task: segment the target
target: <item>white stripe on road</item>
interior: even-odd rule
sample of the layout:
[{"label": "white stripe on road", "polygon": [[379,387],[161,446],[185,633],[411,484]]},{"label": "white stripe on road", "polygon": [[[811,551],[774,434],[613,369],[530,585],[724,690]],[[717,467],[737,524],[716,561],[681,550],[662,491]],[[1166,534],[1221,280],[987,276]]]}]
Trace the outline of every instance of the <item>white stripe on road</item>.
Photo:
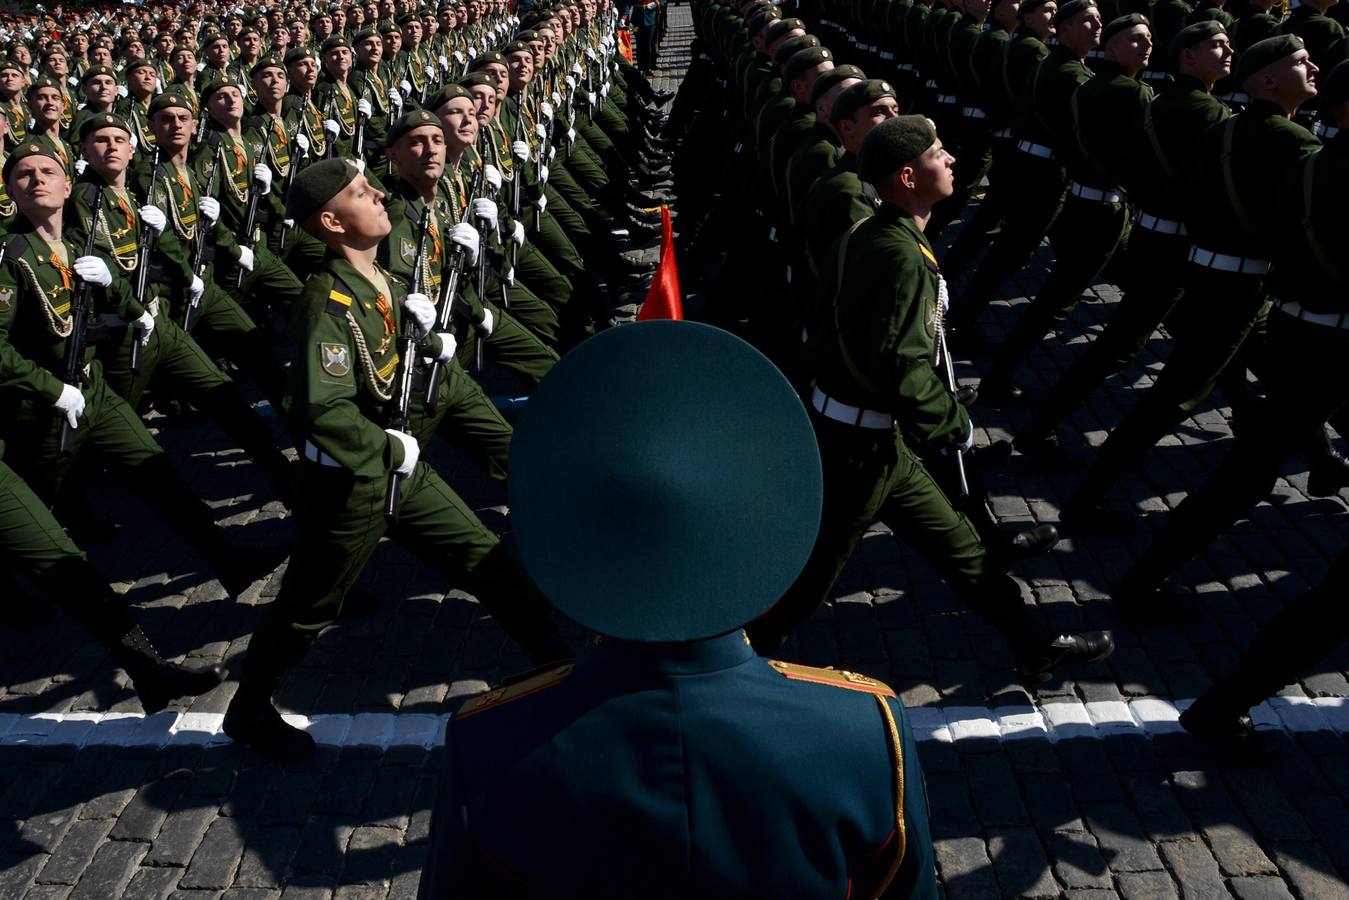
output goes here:
[{"label": "white stripe on road", "polygon": [[[1145,698],[1130,701],[1056,702],[1035,706],[989,708],[972,706],[919,707],[908,710],[915,737],[920,741],[950,742],[974,739],[1002,741],[1037,739],[1056,741],[1074,739],[1101,739],[1128,734],[1150,736],[1181,731],[1178,714],[1192,702]],[[0,714],[0,746],[102,746],[155,748],[180,745],[208,746],[230,741],[221,731],[223,714],[165,712],[156,714],[73,712],[75,713]],[[432,748],[441,742],[448,715],[365,713],[353,715],[284,716],[289,723],[307,729],[322,746],[385,748],[396,747]],[[1251,710],[1257,728],[1295,733],[1327,731],[1349,736],[1349,698],[1276,697]]]}]

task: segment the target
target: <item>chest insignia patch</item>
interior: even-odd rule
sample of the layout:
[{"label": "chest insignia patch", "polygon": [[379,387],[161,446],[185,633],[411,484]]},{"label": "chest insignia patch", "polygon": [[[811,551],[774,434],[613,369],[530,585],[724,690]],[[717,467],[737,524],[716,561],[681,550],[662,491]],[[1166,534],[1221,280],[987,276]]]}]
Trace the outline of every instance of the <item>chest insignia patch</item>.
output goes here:
[{"label": "chest insignia patch", "polygon": [[416,247],[414,242],[410,238],[401,237],[399,247],[400,255],[405,263],[409,265],[414,265],[416,258]]},{"label": "chest insignia patch", "polygon": [[350,356],[348,349],[345,345],[337,343],[320,343],[320,358],[322,367],[325,372],[335,377],[345,377],[351,370]]},{"label": "chest insignia patch", "polygon": [[6,287],[0,289],[0,313],[9,311],[12,306],[14,292],[12,288]]}]

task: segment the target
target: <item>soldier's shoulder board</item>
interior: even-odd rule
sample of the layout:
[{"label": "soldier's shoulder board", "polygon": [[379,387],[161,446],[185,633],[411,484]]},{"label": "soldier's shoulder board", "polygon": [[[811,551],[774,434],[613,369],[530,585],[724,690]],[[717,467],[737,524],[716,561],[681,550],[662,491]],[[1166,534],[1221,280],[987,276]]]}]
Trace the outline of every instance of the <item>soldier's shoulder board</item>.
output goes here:
[{"label": "soldier's shoulder board", "polygon": [[895,697],[895,691],[882,682],[854,672],[829,668],[819,668],[772,660],[768,664],[782,676],[792,681],[802,681],[833,686],[867,693]]},{"label": "soldier's shoulder board", "polygon": [[345,285],[338,285],[329,291],[326,306],[326,312],[339,318],[344,318],[353,303],[353,297],[348,293]]},{"label": "soldier's shoulder board", "polygon": [[458,719],[462,719],[534,694],[563,682],[574,670],[574,664],[567,664],[542,671],[532,676],[484,693],[467,701],[454,716]]}]

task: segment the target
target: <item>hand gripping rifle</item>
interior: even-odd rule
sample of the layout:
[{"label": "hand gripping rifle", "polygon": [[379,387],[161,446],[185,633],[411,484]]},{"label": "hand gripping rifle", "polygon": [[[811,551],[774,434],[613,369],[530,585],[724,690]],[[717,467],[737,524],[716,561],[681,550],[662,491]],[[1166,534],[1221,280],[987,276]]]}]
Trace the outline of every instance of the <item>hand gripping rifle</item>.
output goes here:
[{"label": "hand gripping rifle", "polygon": [[[448,329],[452,317],[453,305],[460,292],[460,286],[467,263],[466,252],[462,246],[455,245],[454,254],[449,263],[442,281],[441,290],[437,308],[438,316],[436,330],[442,332]],[[438,391],[442,365],[437,359],[432,364],[427,381],[426,405],[429,413],[434,416],[438,406]],[[483,339],[479,333],[475,352],[477,369],[481,372],[483,347]],[[479,189],[483,172],[480,169],[469,189],[470,197]],[[480,245],[480,260],[483,249]]]},{"label": "hand gripping rifle", "polygon": [[[193,252],[190,271],[194,275],[201,277],[205,274],[205,251],[208,238],[205,224],[199,216],[197,240]],[[220,138],[218,132],[211,132],[207,140],[213,148],[211,170],[203,196],[213,196],[220,165]],[[182,329],[190,334],[196,304],[191,297],[191,283],[182,286],[184,309]]]},{"label": "hand gripping rifle", "polygon": [[[410,420],[410,412],[413,389],[412,382],[417,353],[417,339],[411,314],[404,316],[403,331],[399,343],[400,365],[395,396],[395,411],[391,425],[393,429],[406,433]],[[431,212],[430,206],[425,206],[420,217],[418,241],[413,266],[413,276],[409,293],[419,293],[422,288],[422,276],[425,247]],[[394,469],[389,474],[385,511],[386,518],[396,519],[399,512],[401,475]]]},{"label": "hand gripping rifle", "polygon": [[[363,159],[364,149],[365,131],[368,117],[358,110],[354,141],[353,159],[358,160]],[[356,95],[357,106],[369,84],[369,75],[363,71],[364,76],[364,83],[361,92]]]},{"label": "hand gripping rifle", "polygon": [[[957,388],[952,360],[945,334],[945,314],[943,299],[939,295],[937,316],[936,339],[934,350],[937,364],[944,370],[946,385],[953,398],[957,395]],[[964,450],[956,448],[954,455],[956,471],[961,497],[971,496],[964,460]]]},{"label": "hand gripping rifle", "polygon": [[[256,233],[258,209],[262,193],[258,188],[257,180],[250,177],[249,198],[244,229],[240,237],[243,245],[253,250],[258,237]],[[242,289],[245,278],[245,269],[240,264],[236,277],[236,287]]]},{"label": "hand gripping rifle", "polygon": [[[289,196],[289,190],[299,167],[299,161],[300,149],[298,139],[303,123],[303,117],[300,125],[296,130],[296,134],[289,140],[289,164],[282,188],[282,200]],[[279,236],[279,250],[282,255],[285,251],[290,228],[283,219]]]},{"label": "hand gripping rifle", "polygon": [[337,91],[335,87],[329,94],[329,100],[325,107],[325,121],[333,121],[338,123],[338,135],[328,135],[325,126],[324,130],[327,141],[325,149],[325,159],[330,159],[337,156],[337,142],[341,132],[340,111],[337,106]]},{"label": "hand gripping rifle", "polygon": [[[86,327],[90,312],[91,283],[81,278],[72,298],[70,323],[72,328],[66,345],[65,366],[65,382],[79,390],[84,380],[84,353],[86,346]],[[85,243],[83,255],[88,257],[94,253],[98,211],[101,207],[104,190],[104,184],[97,184],[92,203],[94,215]],[[74,453],[74,430],[68,419],[62,416],[60,428],[58,448],[61,455],[70,455]]]},{"label": "hand gripping rifle", "polygon": [[[155,240],[155,233],[148,223],[142,222],[139,238],[135,293],[136,300],[140,305],[145,306],[148,286],[148,273]],[[157,185],[162,172],[161,153],[160,148],[156,145],[153,150],[151,178],[146,204],[154,207]],[[140,339],[133,339],[130,354],[130,369],[137,374],[141,371],[140,360]]]}]

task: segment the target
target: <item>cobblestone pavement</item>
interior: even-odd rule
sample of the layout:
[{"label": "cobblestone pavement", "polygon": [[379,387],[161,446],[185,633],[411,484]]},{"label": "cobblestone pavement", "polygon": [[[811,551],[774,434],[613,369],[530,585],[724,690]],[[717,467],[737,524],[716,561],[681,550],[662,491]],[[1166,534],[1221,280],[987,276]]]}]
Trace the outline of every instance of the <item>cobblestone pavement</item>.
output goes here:
[{"label": "cobblestone pavement", "polygon": [[[1349,697],[1349,653],[1342,651],[1285,691],[1289,698],[1268,717],[1284,747],[1279,762],[1265,769],[1217,759],[1175,728],[1139,726],[1147,701],[1192,699],[1231,664],[1258,625],[1323,574],[1349,528],[1342,499],[1309,499],[1300,465],[1294,462],[1266,504],[1184,570],[1183,579],[1204,596],[1205,618],[1187,628],[1139,628],[1117,617],[1104,591],[1146,544],[1171,507],[1201,480],[1231,440],[1224,409],[1205,408],[1162,444],[1123,488],[1141,511],[1139,530],[1127,539],[1069,539],[1019,572],[1048,621],[1066,628],[1113,627],[1120,647],[1106,666],[1063,674],[1030,696],[1014,679],[1009,652],[980,619],[960,611],[932,572],[879,528],[867,535],[830,603],[787,645],[785,657],[816,665],[841,665],[887,680],[901,690],[921,734],[941,881],[947,897],[1324,898],[1349,896],[1349,755],[1345,708],[1299,700]],[[279,703],[304,715],[340,714],[349,738],[299,765],[273,766],[209,734],[231,697],[233,683],[177,709],[207,732],[168,734],[169,713],[142,723],[134,696],[106,657],[69,619],[21,601],[6,602],[0,637],[0,898],[378,898],[414,896],[435,789],[434,718],[526,663],[469,596],[448,589],[402,551],[387,544],[377,552],[361,583],[379,599],[375,610],[345,617],[281,686]],[[234,675],[251,629],[279,586],[280,572],[232,602],[188,550],[106,477],[96,484],[95,506],[122,522],[114,539],[91,550],[163,652],[224,662]],[[163,442],[242,544],[287,540],[292,526],[249,462],[205,425],[160,429]],[[996,512],[1009,522],[1054,522],[1074,473],[1044,472],[1015,457],[991,484]],[[1158,337],[1147,356],[1074,418],[1069,446],[1085,457],[1157,373],[1165,342]],[[430,456],[493,529],[508,531],[502,491],[442,447]],[[680,5],[662,57],[662,86],[671,88],[688,61],[688,11]],[[1050,383],[1084,344],[1080,336],[1037,351],[1023,381]],[[1042,258],[994,305],[994,332],[1004,330],[1044,275]],[[1118,292],[1103,283],[1078,307],[1069,334],[1098,329]],[[980,443],[1009,435],[1006,416],[980,409]],[[1038,703],[1049,726],[1014,732],[1006,724]],[[515,386],[498,372],[491,392],[510,396]]]}]

